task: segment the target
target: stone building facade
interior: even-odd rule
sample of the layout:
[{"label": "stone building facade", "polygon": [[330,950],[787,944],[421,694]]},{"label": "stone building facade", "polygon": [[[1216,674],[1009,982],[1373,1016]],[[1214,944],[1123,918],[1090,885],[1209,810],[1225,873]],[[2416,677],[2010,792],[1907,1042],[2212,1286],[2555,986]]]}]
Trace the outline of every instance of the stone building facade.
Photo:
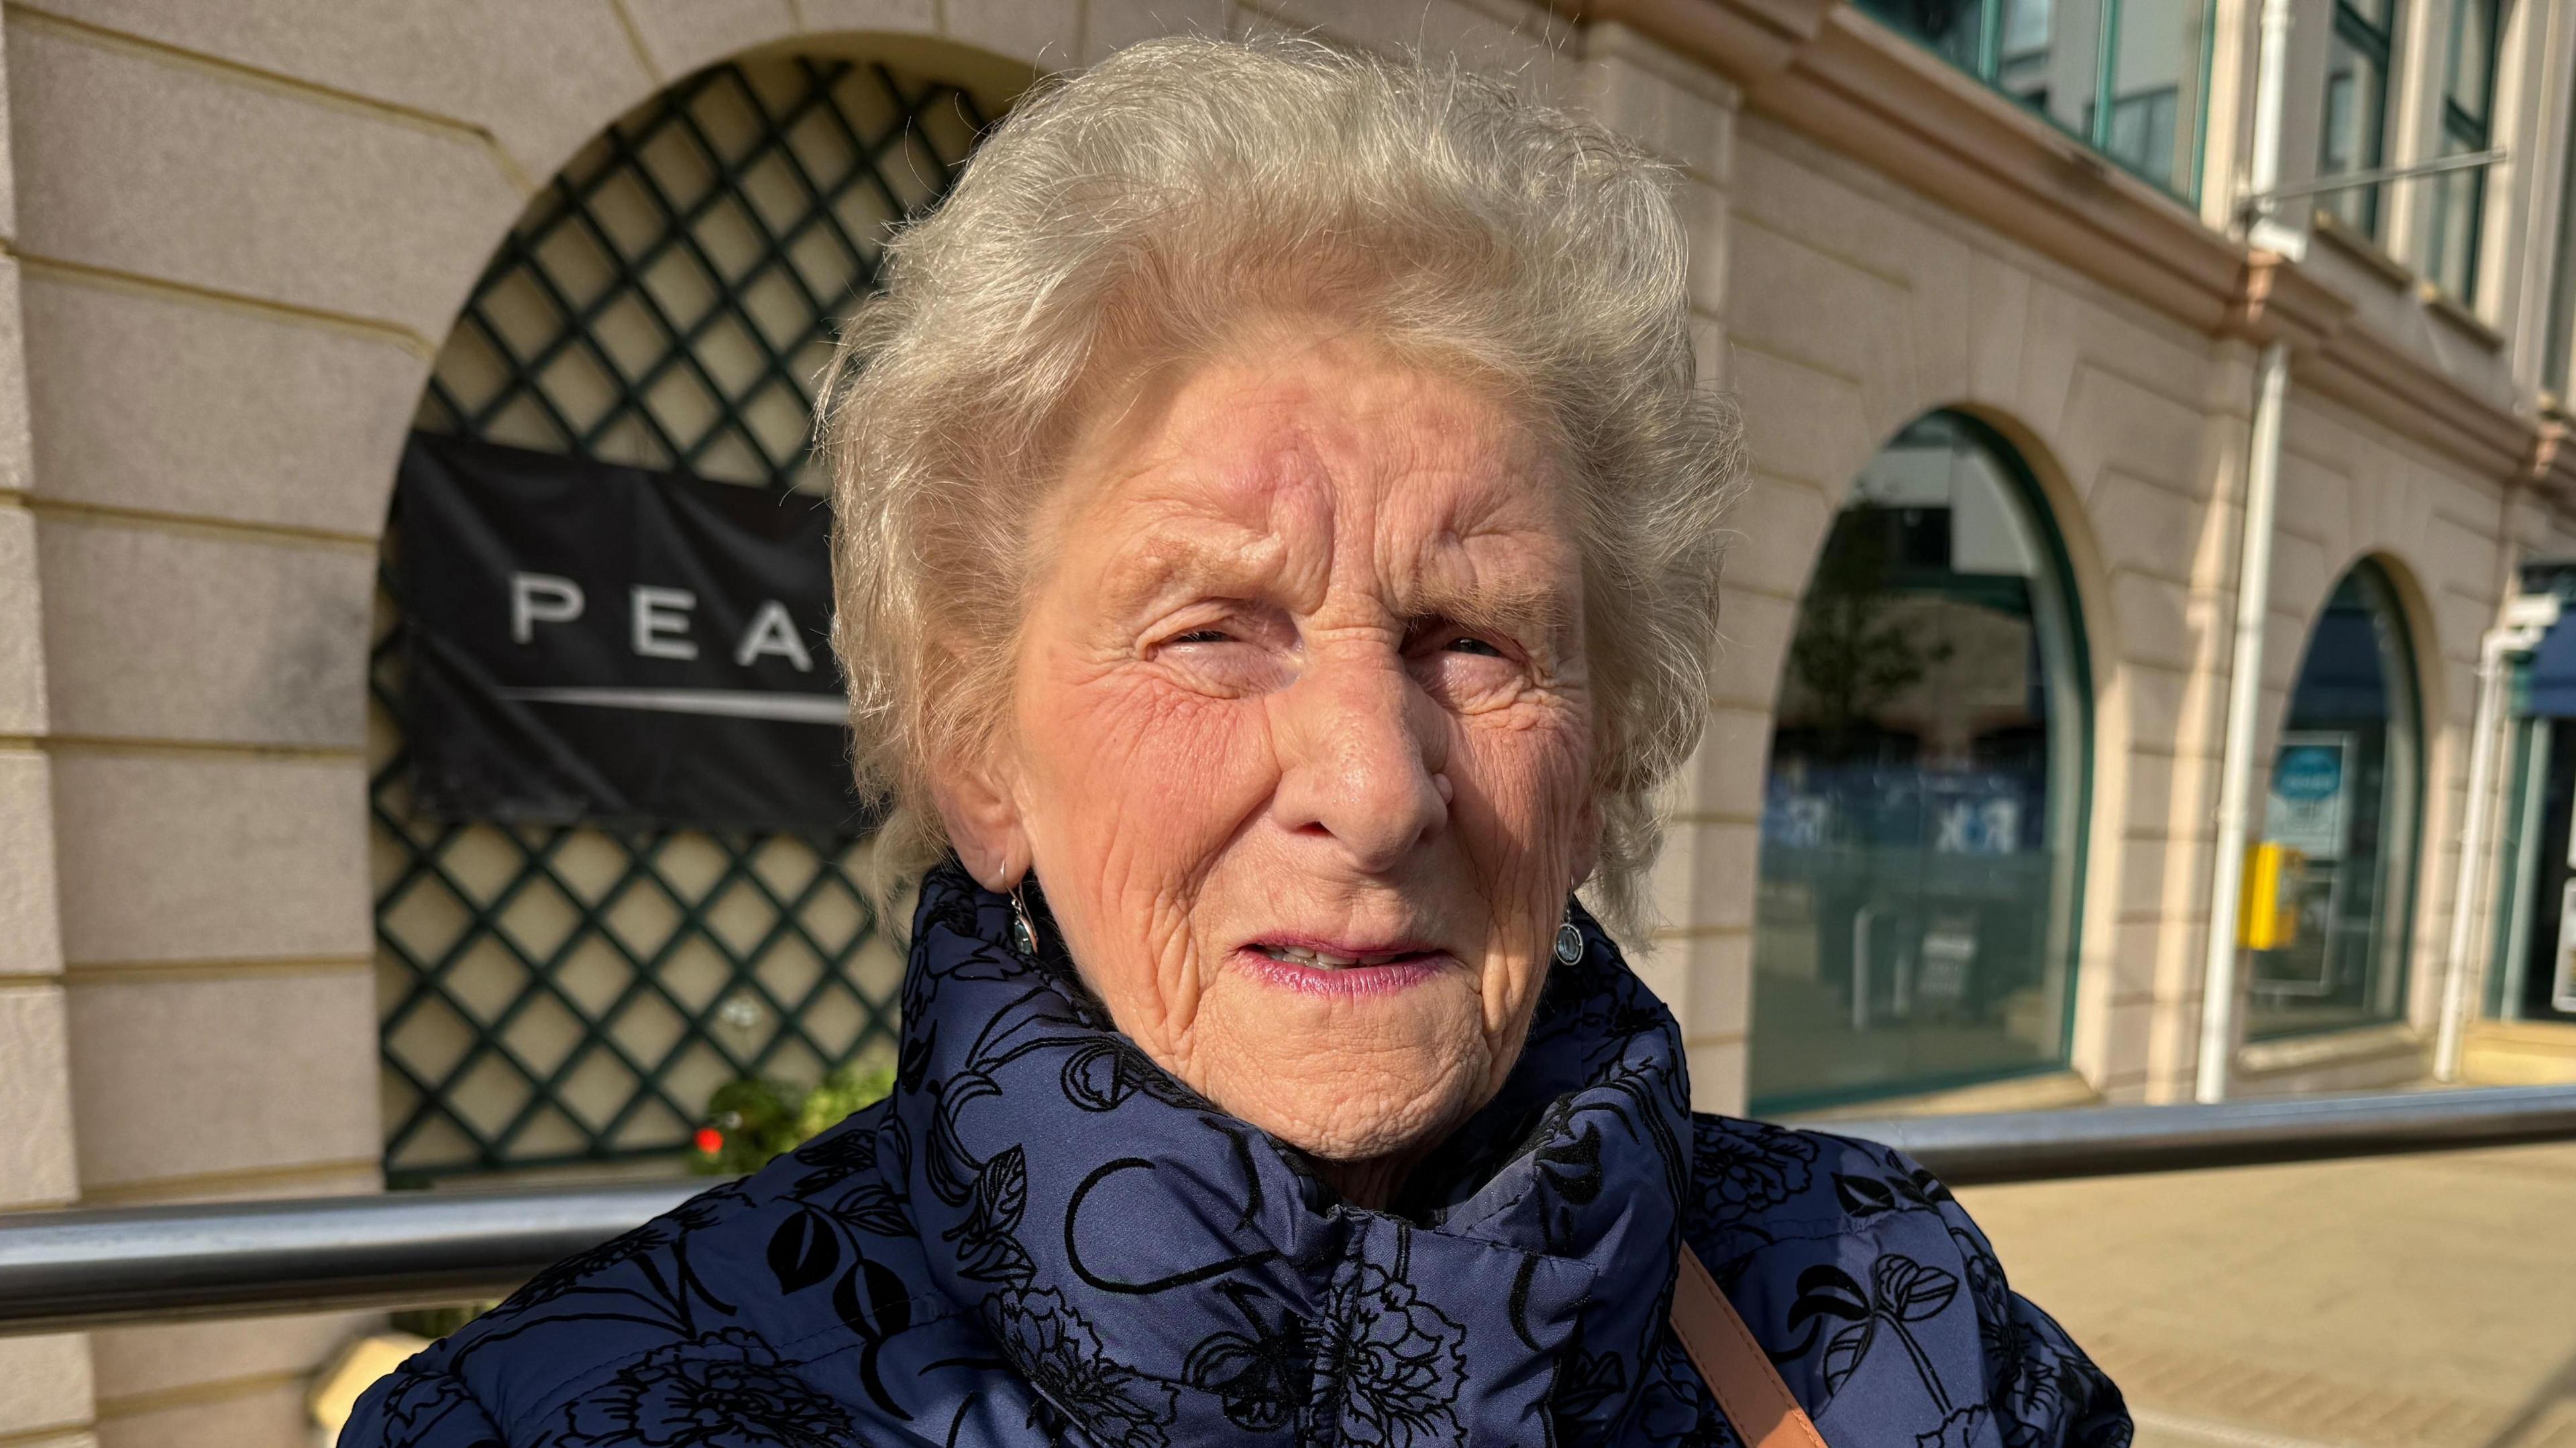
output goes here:
[{"label": "stone building facade", "polygon": [[[2289,237],[2248,244],[2237,204],[2255,171],[2261,27],[2254,0],[2084,7],[1755,1],[1247,0],[7,0],[0,53],[0,1210],[344,1193],[511,1164],[490,1142],[416,1172],[387,1145],[413,1094],[474,1090],[410,1061],[386,1017],[417,975],[389,883],[421,856],[370,809],[396,727],[370,699],[396,462],[441,386],[471,379],[459,315],[497,296],[495,258],[628,120],[722,64],[763,85],[806,62],[944,88],[995,115],[1036,77],[1155,33],[1307,29],[1344,44],[1455,57],[1553,102],[1587,109],[1671,158],[1691,226],[1704,368],[1744,403],[1756,471],[1738,520],[1707,739],[1677,801],[1650,974],[1685,1025],[1700,1104],[1727,1111],[2186,1100],[2197,1068],[2219,774],[2262,351],[2289,349],[2254,786],[2256,829],[2311,847],[2313,953],[2248,964],[2229,1077],[2241,1093],[2403,1083],[2423,1076],[2448,964],[2481,647],[2525,561],[2576,555],[2576,458],[2563,450],[2576,8],[2557,0],[2289,0],[2277,182],[2501,151],[2490,165],[2286,204]],[[0,1340],[0,1445],[301,1442],[307,1375],[364,1320],[341,1315]],[[575,1161],[603,1138],[577,1131],[528,1160]],[[482,888],[470,850],[449,860],[459,900]],[[2475,969],[2503,918],[2481,891]],[[588,1111],[568,1065],[556,1085],[567,1120]],[[499,1030],[465,1000],[456,1030]],[[1860,818],[1872,793],[1913,812]]]}]

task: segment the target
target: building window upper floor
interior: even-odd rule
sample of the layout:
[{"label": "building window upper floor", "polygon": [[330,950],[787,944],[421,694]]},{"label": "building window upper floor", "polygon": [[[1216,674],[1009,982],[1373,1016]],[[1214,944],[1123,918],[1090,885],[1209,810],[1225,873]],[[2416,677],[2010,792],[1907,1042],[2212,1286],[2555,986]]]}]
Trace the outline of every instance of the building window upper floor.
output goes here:
[{"label": "building window upper floor", "polygon": [[1862,10],[2006,94],[2145,180],[2185,200],[2197,197],[2211,7],[2207,0],[1857,0]]},{"label": "building window upper floor", "polygon": [[[2412,274],[2514,348],[2521,385],[2567,395],[2576,340],[2576,209],[2568,115],[2576,108],[2576,12],[2541,0],[2291,0],[2294,33],[2281,180],[2347,242],[2361,242],[2393,286]],[[2242,186],[2254,97],[2241,93],[2212,110],[2212,93],[2258,85],[2258,0],[1854,0],[1860,11],[2015,101],[2039,119],[2185,203],[2200,204],[2204,185]],[[2243,133],[2210,153],[2207,117],[2215,114]],[[2216,226],[2234,209],[2214,201],[2201,209]],[[2475,157],[2447,171],[2420,168]],[[2228,45],[2220,29],[2243,27]]]},{"label": "building window upper floor", "polygon": [[[2334,0],[2316,168],[2320,179],[2374,171],[2384,166],[2389,88],[2393,65],[2396,0]],[[2382,202],[2381,187],[2373,183],[2323,194],[2321,206],[2354,230],[2375,240],[2380,236]]]},{"label": "building window upper floor", "polygon": [[[2501,0],[2453,0],[2448,27],[2444,80],[2439,101],[2434,156],[2443,158],[2473,155],[2492,149]],[[2423,255],[2425,276],[2452,296],[2466,301],[2474,297],[2490,180],[2486,167],[2474,167],[2435,174],[2425,184],[2430,188]]]}]

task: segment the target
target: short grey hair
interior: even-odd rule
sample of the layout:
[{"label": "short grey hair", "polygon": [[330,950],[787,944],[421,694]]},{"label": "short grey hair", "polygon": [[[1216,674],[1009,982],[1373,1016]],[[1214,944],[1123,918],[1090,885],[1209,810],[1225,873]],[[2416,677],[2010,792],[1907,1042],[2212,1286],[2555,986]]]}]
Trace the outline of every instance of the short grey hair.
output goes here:
[{"label": "short grey hair", "polygon": [[1030,93],[986,139],[943,202],[888,245],[879,290],[856,311],[824,391],[823,439],[833,471],[836,645],[849,685],[858,784],[892,808],[877,848],[881,871],[901,877],[948,848],[929,787],[941,761],[977,757],[1003,730],[1022,608],[1034,572],[1025,533],[1085,399],[1153,365],[1191,358],[1254,310],[1287,310],[1344,320],[1404,355],[1496,385],[1557,452],[1574,498],[1596,714],[1595,790],[1604,828],[1589,896],[1604,919],[1632,939],[1646,925],[1645,877],[1661,841],[1657,795],[1701,736],[1728,508],[1741,483],[1741,426],[1730,403],[1699,385],[1688,321],[1688,248],[1663,165],[1609,131],[1462,72],[1352,55],[1311,42],[1166,39],[1144,43]]}]

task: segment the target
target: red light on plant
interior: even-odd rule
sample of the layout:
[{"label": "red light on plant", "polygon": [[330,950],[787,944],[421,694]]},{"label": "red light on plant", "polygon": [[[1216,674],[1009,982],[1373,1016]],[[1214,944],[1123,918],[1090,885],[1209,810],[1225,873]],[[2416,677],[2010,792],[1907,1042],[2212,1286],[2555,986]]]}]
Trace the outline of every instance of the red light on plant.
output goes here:
[{"label": "red light on plant", "polygon": [[724,1145],[724,1134],[714,1127],[702,1127],[695,1132],[694,1143],[697,1150],[703,1154],[712,1155],[720,1153]]}]

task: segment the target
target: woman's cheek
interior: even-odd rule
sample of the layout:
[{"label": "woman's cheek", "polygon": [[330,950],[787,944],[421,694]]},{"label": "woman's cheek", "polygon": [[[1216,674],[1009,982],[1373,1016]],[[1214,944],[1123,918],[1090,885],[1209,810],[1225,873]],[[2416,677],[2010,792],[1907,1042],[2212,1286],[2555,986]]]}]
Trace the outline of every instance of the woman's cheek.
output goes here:
[{"label": "woman's cheek", "polygon": [[[1088,801],[1078,829],[1152,833],[1172,847],[1231,834],[1267,754],[1259,707],[1246,701],[1209,698],[1174,688],[1141,670],[1135,675],[1106,677],[1036,727],[1075,742],[1082,754],[1064,760],[1065,774],[1052,782],[1061,797]],[[1164,853],[1133,839],[1121,843],[1119,854],[1155,856]]]},{"label": "woman's cheek", "polygon": [[1459,751],[1484,787],[1478,791],[1519,838],[1535,843],[1555,839],[1573,825],[1586,796],[1592,761],[1591,732],[1583,711],[1551,703],[1515,713],[1465,721]]}]

